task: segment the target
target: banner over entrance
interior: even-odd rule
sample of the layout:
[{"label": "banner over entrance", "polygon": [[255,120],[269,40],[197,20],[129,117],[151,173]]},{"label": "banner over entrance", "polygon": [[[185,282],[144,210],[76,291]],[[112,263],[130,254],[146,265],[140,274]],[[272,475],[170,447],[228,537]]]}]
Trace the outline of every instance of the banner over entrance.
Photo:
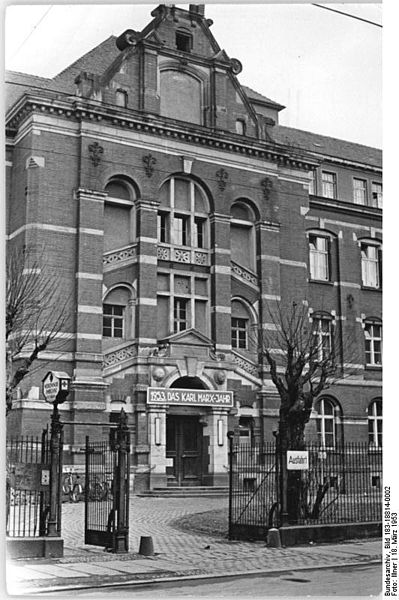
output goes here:
[{"label": "banner over entrance", "polygon": [[222,407],[233,407],[233,391],[227,391],[200,390],[190,389],[166,388],[149,387],[147,390],[147,404],[154,404],[183,405]]}]

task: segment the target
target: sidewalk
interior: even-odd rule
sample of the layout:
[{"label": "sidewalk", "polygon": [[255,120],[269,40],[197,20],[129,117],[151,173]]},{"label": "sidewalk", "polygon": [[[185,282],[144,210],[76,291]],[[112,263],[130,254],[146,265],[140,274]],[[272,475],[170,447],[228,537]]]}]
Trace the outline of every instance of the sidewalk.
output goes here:
[{"label": "sidewalk", "polygon": [[[83,545],[83,505],[64,505],[63,510],[63,525],[65,549],[64,557],[59,559],[36,559],[8,562],[7,567],[7,588],[9,594],[25,595],[46,592],[118,585],[135,582],[139,583],[248,574],[276,572],[378,562],[382,560],[382,540],[363,540],[334,544],[322,544],[291,548],[267,548],[264,542],[238,542],[177,530],[169,523],[180,516],[224,507],[227,500],[218,498],[190,499],[190,503],[183,499],[148,499],[133,497],[131,503],[129,554],[113,554],[104,552],[102,548]],[[145,557],[138,554],[140,535],[152,535],[155,555],[151,557]]]}]

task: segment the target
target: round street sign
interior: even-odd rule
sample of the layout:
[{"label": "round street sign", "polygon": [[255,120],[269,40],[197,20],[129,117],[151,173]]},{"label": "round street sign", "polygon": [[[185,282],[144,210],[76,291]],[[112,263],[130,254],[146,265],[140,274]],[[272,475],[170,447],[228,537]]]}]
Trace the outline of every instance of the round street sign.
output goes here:
[{"label": "round street sign", "polygon": [[58,377],[57,377],[50,371],[42,381],[42,387],[44,396],[46,401],[50,403],[54,403],[60,390],[60,381]]}]

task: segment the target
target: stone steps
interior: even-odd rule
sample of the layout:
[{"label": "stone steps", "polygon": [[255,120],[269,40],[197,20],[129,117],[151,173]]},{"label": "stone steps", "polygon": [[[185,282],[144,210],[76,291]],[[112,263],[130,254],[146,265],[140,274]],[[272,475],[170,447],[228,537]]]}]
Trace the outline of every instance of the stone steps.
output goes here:
[{"label": "stone steps", "polygon": [[137,496],[144,497],[197,497],[213,497],[218,496],[227,497],[229,492],[228,486],[186,486],[182,487],[156,487],[151,490],[137,494]]}]

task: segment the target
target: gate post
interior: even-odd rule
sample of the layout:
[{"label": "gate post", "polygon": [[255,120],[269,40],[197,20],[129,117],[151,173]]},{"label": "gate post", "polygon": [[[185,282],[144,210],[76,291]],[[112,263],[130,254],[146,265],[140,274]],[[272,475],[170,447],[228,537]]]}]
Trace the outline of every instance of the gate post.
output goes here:
[{"label": "gate post", "polygon": [[228,539],[231,540],[232,538],[232,511],[233,489],[233,445],[234,431],[228,431],[227,435],[229,442],[229,512],[228,521],[229,519],[228,526]]},{"label": "gate post", "polygon": [[60,533],[60,527],[59,518],[61,513],[60,500],[60,484],[62,469],[62,432],[63,426],[60,420],[57,401],[54,401],[53,410],[51,417],[50,457],[50,508],[47,533],[48,537],[59,537]]},{"label": "gate post", "polygon": [[122,408],[116,433],[114,447],[117,452],[116,485],[116,500],[115,504],[116,514],[116,519],[113,543],[113,552],[118,553],[124,553],[128,552],[129,536],[129,487],[130,465],[130,435],[127,423],[127,416],[125,412]]}]

